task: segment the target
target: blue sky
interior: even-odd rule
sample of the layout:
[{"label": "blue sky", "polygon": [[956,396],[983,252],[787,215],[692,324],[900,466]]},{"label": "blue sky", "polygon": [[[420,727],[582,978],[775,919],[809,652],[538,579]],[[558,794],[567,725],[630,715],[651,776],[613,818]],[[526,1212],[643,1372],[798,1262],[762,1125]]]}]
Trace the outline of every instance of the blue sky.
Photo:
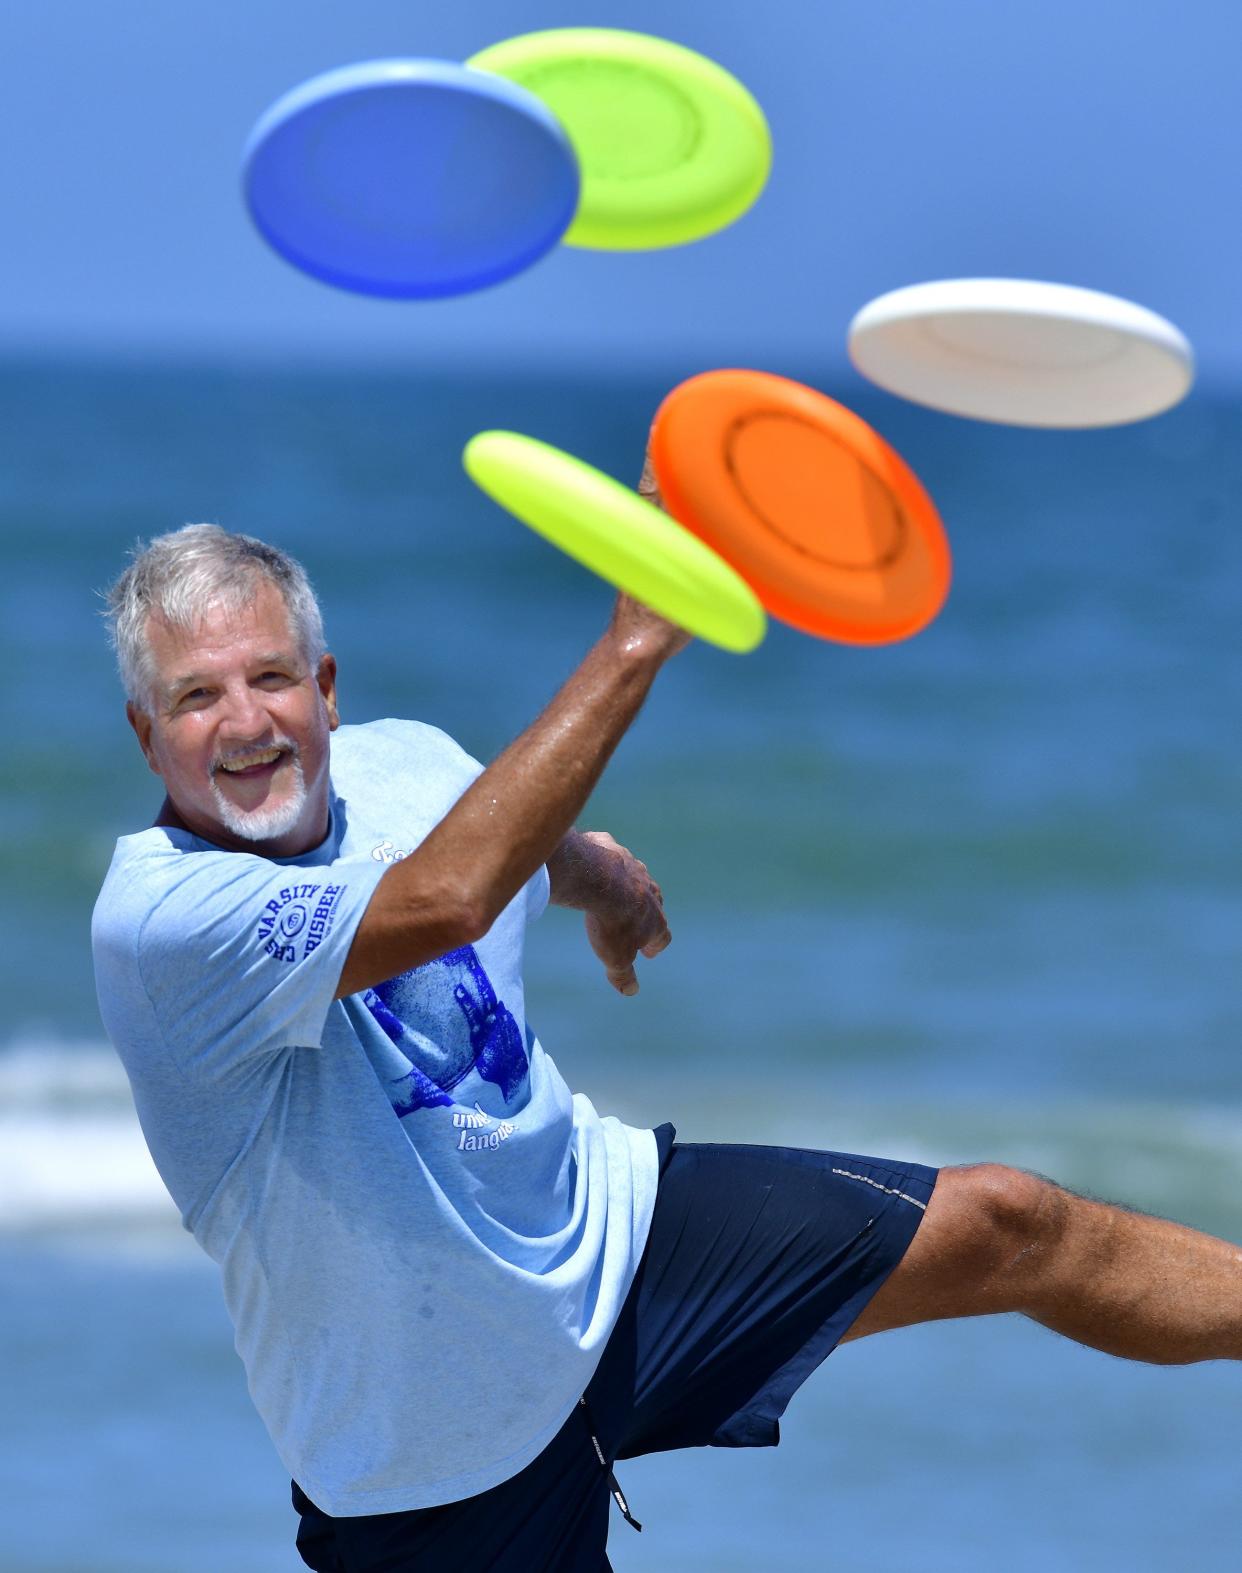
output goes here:
[{"label": "blue sky", "polygon": [[[777,369],[843,365],[845,324],[874,293],[927,278],[988,273],[1045,278],[1115,291],[1168,315],[1191,337],[1208,378],[1242,378],[1242,114],[1236,73],[1242,56],[1242,8],[1233,0],[1046,0],[1022,7],[988,0],[766,0],[741,6],[736,0],[463,1],[455,6],[340,0],[48,0],[4,7],[0,48],[6,67],[0,143],[0,204],[9,221],[0,250],[0,340],[9,348],[392,360],[409,365],[491,357],[523,365],[683,360],[688,368],[741,361]],[[493,41],[542,26],[615,25],[664,35],[709,54],[741,77],[764,106],[774,133],[773,178],[753,211],[721,236],[663,253],[612,255],[560,249],[522,277],[484,293],[436,303],[389,303],[348,296],[300,276],[253,234],[238,195],[238,153],[256,116],[288,87],[329,66],[395,54],[460,59]]]}]

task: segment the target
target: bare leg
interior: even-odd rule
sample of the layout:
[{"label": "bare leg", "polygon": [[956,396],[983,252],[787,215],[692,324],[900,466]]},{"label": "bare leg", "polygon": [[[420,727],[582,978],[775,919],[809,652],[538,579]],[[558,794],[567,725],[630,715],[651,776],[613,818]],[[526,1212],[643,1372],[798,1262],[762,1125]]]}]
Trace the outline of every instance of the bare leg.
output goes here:
[{"label": "bare leg", "polygon": [[1124,1358],[1162,1364],[1242,1358],[1242,1248],[1179,1225],[1076,1196],[1039,1177],[997,1164],[941,1170],[927,1213],[905,1257],[847,1334],[847,1340],[919,1322],[1017,1311],[1074,1340]]}]

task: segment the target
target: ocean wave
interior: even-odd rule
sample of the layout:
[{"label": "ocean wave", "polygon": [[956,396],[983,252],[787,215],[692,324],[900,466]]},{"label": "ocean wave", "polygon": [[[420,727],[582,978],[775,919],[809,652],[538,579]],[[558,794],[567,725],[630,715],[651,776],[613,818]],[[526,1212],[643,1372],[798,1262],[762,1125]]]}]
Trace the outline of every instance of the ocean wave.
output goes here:
[{"label": "ocean wave", "polygon": [[147,1151],[121,1062],[109,1046],[24,1037],[0,1051],[0,1233],[39,1233],[97,1227],[149,1233],[153,1228],[180,1232],[180,1219]]},{"label": "ocean wave", "polygon": [[[639,1126],[672,1117],[682,1140],[759,1142],[864,1153],[937,1165],[997,1160],[1043,1173],[1072,1188],[1235,1236],[1242,1235],[1242,1106],[1089,1100],[924,1100],[917,1104],[878,1087],[875,1097],[841,1099],[828,1066],[820,1077],[800,1063],[788,1078],[706,1087],[700,1079],[656,1071],[613,1084],[605,1075],[586,1088],[597,1108]],[[148,1154],[121,1064],[107,1044],[25,1038],[0,1049],[0,1233],[86,1239],[104,1230],[109,1238],[183,1235],[178,1215]]]}]

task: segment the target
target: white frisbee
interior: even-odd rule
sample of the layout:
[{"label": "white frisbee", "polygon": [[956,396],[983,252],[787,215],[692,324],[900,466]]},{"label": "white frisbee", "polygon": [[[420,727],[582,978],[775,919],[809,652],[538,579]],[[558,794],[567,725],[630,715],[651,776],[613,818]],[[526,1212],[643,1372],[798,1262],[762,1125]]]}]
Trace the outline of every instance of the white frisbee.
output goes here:
[{"label": "white frisbee", "polygon": [[1086,428],[1125,424],[1155,416],[1184,399],[1194,379],[1192,347],[1176,327],[1150,310],[1120,298],[1075,286],[1015,279],[953,279],[908,286],[875,298],[855,315],[848,332],[849,354],[859,372],[886,390],[917,403],[980,420],[1034,427]]}]

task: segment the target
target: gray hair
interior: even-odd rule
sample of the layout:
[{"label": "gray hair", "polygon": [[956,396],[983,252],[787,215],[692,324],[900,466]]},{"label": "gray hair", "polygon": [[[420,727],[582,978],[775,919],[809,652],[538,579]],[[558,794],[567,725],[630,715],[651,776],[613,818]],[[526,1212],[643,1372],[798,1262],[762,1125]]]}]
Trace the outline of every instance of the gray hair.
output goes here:
[{"label": "gray hair", "polygon": [[196,626],[213,604],[233,613],[252,603],[262,582],[272,583],[284,599],[291,629],[311,667],[316,669],[325,649],[321,612],[309,580],[300,563],[279,549],[244,534],[231,533],[212,523],[190,524],[134,546],[131,563],[106,593],[104,615],[127,697],[139,705],[147,704],[154,674],[147,632],[148,619],[155,617],[174,628],[188,630]]}]

